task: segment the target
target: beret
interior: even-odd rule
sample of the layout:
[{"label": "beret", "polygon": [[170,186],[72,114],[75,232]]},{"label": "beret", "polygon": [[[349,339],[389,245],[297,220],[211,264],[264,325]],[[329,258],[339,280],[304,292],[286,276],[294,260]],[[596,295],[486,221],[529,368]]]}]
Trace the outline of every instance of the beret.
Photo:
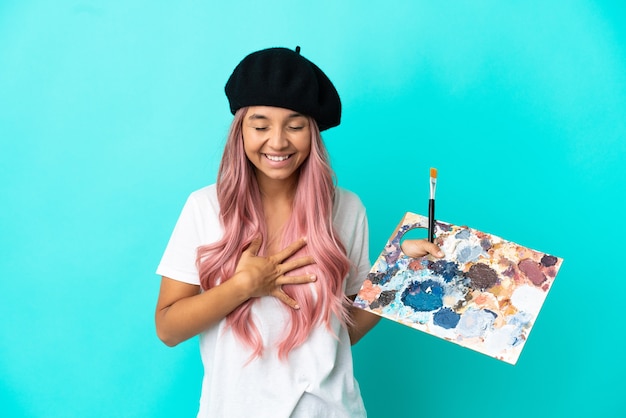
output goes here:
[{"label": "beret", "polygon": [[238,109],[248,106],[271,106],[289,109],[311,117],[316,120],[320,131],[339,125],[341,116],[341,102],[338,94],[333,84],[320,68],[300,54],[300,47],[296,47],[295,51],[285,48],[269,48],[254,52],[245,57],[236,67],[226,83],[225,92],[229,102],[231,113],[235,114]]}]

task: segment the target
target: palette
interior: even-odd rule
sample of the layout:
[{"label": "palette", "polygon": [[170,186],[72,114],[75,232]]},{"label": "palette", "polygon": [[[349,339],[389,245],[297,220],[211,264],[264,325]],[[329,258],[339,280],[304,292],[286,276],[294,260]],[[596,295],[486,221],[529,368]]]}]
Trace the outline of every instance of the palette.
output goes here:
[{"label": "palette", "polygon": [[386,318],[422,331],[511,364],[516,363],[562,263],[562,258],[540,252],[471,228],[437,221],[435,227],[436,242],[446,255],[440,260],[429,255],[421,258],[412,258],[401,252],[402,237],[411,229],[428,227],[428,217],[408,212],[403,218],[373,266],[354,302],[355,306]]}]

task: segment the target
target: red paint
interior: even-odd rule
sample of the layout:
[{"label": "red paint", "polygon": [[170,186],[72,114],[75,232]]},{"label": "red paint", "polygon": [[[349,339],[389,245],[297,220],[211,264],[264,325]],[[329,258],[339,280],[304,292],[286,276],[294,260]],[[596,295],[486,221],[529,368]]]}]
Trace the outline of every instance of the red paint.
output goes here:
[{"label": "red paint", "polygon": [[519,262],[518,265],[519,268],[534,285],[539,286],[546,280],[546,277],[541,269],[541,265],[534,261],[530,259],[524,259]]}]

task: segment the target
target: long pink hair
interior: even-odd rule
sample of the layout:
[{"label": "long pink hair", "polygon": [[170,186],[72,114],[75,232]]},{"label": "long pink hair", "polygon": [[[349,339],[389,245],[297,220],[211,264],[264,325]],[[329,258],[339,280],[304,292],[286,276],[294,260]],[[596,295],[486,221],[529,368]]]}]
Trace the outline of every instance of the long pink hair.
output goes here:
[{"label": "long pink hair", "polygon": [[[309,117],[311,129],[311,153],[300,167],[298,182],[291,215],[283,231],[282,242],[283,247],[303,236],[307,237],[307,245],[292,257],[300,257],[306,254],[314,256],[315,264],[287,273],[293,275],[308,273],[316,274],[317,280],[310,284],[284,285],[282,289],[300,305],[299,311],[283,305],[289,313],[290,323],[285,326],[284,338],[278,345],[278,356],[285,359],[291,350],[301,345],[307,338],[314,326],[323,321],[330,330],[331,319],[335,315],[343,325],[349,322],[346,300],[343,290],[343,282],[350,268],[350,263],[344,246],[335,232],[332,221],[335,188],[333,171],[330,166],[327,152],[315,121]],[[231,126],[218,174],[217,191],[224,234],[221,240],[198,249],[197,263],[202,287],[206,290],[218,285],[232,276],[242,253],[258,233],[265,239],[267,234],[260,193],[253,166],[246,157],[243,146],[242,124],[247,108],[243,108],[237,111]],[[239,339],[252,350],[251,359],[263,355],[264,342],[251,314],[251,307],[257,298],[252,298],[240,306],[227,316],[227,322]],[[263,245],[258,255],[263,255],[265,250]]]}]

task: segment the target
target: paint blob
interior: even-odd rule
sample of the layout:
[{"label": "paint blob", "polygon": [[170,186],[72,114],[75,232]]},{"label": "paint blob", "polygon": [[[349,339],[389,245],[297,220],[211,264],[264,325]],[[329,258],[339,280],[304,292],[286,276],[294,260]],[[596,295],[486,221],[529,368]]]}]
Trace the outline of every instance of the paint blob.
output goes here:
[{"label": "paint blob", "polygon": [[480,263],[472,264],[467,274],[471,281],[472,287],[476,289],[483,290],[488,289],[492,287],[498,283],[498,274],[490,267],[486,264]]},{"label": "paint blob", "polygon": [[445,282],[450,282],[454,277],[458,276],[462,276],[462,272],[458,269],[458,265],[456,262],[443,260],[439,260],[428,263],[428,268],[434,273],[441,276]]},{"label": "paint blob", "polygon": [[456,327],[459,321],[461,316],[457,313],[451,309],[446,307],[439,310],[433,316],[433,323],[436,325],[446,329],[451,329]]},{"label": "paint blob", "polygon": [[546,267],[550,267],[555,265],[557,264],[559,259],[557,257],[549,255],[548,256],[547,254],[543,256],[541,260],[541,264]]},{"label": "paint blob", "polygon": [[511,297],[511,303],[518,311],[525,312],[535,316],[538,314],[542,304],[542,300],[540,298],[544,292],[539,288],[527,285],[523,285],[515,289]]},{"label": "paint blob", "polygon": [[529,278],[531,282],[537,286],[540,286],[546,279],[546,277],[542,270],[542,265],[530,259],[524,259],[519,262],[518,266],[521,271]]},{"label": "paint blob", "polygon": [[402,294],[401,299],[405,306],[410,307],[419,312],[425,312],[437,310],[443,305],[443,290],[440,284],[432,280],[427,280],[423,282],[414,282],[409,284]]},{"label": "paint blob", "polygon": [[491,327],[497,315],[493,312],[488,310],[468,309],[460,318],[457,328],[459,335],[466,338],[482,337]]},{"label": "paint blob", "polygon": [[377,300],[373,301],[370,305],[371,308],[382,307],[386,306],[393,302],[395,298],[397,291],[393,290],[387,290],[381,292]]}]

